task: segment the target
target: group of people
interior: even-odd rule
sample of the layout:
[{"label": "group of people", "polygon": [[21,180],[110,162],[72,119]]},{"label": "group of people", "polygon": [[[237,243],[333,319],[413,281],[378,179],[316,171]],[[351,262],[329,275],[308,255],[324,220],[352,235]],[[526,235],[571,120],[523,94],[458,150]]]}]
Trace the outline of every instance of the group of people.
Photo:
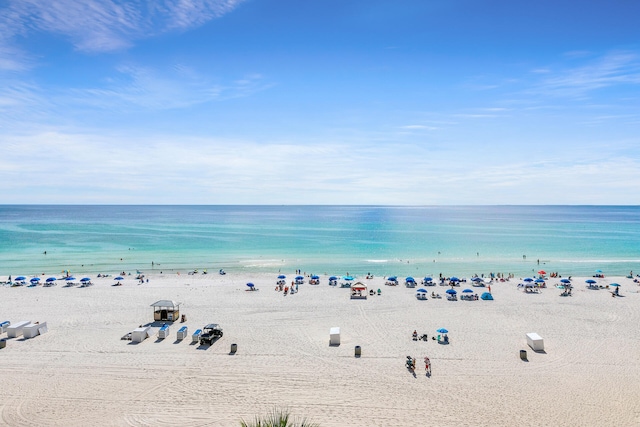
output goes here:
[{"label": "group of people", "polygon": [[[406,366],[410,371],[415,372],[416,366],[416,359],[410,356],[407,356],[406,362]],[[431,365],[430,360],[429,358],[425,356],[424,358],[425,368],[427,375],[431,375]]]},{"label": "group of people", "polygon": [[279,281],[275,288],[276,291],[283,292],[284,295],[293,294],[298,292],[298,285],[293,282],[292,282],[290,288],[288,285],[284,284],[284,281]]}]

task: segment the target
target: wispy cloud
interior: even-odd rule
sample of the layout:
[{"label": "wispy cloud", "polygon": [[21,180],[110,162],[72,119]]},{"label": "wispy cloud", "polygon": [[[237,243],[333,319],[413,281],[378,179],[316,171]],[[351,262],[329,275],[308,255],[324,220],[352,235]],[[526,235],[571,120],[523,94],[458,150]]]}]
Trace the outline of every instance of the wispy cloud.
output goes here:
[{"label": "wispy cloud", "polygon": [[584,97],[593,91],[617,85],[630,84],[640,84],[640,56],[632,52],[616,52],[609,54],[580,67],[570,68],[552,73],[538,84],[531,91],[546,95],[576,97]]},{"label": "wispy cloud", "polygon": [[5,80],[5,84],[0,86],[0,128],[17,127],[26,123],[25,127],[33,127],[35,123],[45,124],[49,122],[60,124],[68,120],[64,117],[68,111],[87,112],[87,108],[122,113],[137,111],[158,111],[185,108],[213,101],[220,101],[248,96],[274,86],[259,74],[252,74],[233,80],[218,79],[203,74],[192,68],[179,64],[167,69],[162,69],[132,65],[121,66],[99,86],[87,88],[44,88],[36,83],[17,80]]},{"label": "wispy cloud", "polygon": [[263,76],[256,73],[231,82],[219,82],[200,74],[195,70],[182,65],[178,65],[167,71],[163,71],[146,67],[128,65],[118,68],[119,74],[109,81],[104,88],[90,89],[77,89],[73,91],[74,103],[91,105],[99,108],[130,107],[141,107],[145,109],[165,109],[182,108],[211,101],[247,96],[273,86],[264,82]]},{"label": "wispy cloud", "polygon": [[409,125],[401,126],[401,129],[406,130],[425,130],[429,131],[436,130],[439,128],[432,126],[423,125],[419,125],[415,124],[417,125]]},{"label": "wispy cloud", "polygon": [[138,0],[86,0],[82,1],[72,0],[10,0],[5,7],[0,7],[0,69],[13,70],[25,67],[26,62],[18,57],[25,56],[16,45],[18,36],[27,37],[33,33],[48,33],[60,35],[69,39],[76,49],[87,52],[100,52],[117,50],[129,47],[137,40],[151,37],[171,31],[184,30],[199,26],[232,10],[244,0],[156,0],[152,1]]}]

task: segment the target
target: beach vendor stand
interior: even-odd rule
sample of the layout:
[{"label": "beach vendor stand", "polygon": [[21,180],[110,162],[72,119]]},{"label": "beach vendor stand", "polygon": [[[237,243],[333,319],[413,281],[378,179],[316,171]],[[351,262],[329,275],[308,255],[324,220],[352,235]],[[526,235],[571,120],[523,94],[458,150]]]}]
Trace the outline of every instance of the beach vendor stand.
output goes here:
[{"label": "beach vendor stand", "polygon": [[151,306],[154,307],[154,321],[178,321],[180,317],[179,308],[180,304],[172,300],[161,300],[152,304]]}]

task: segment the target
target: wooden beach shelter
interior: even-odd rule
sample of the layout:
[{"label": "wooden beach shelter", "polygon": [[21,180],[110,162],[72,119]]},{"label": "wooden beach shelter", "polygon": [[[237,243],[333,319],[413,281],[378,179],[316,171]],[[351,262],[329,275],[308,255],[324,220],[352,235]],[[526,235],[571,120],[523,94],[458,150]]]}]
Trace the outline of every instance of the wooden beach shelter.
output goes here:
[{"label": "wooden beach shelter", "polygon": [[181,303],[178,303],[172,300],[161,300],[152,304],[151,306],[154,307],[154,321],[176,321],[180,319],[179,307]]}]

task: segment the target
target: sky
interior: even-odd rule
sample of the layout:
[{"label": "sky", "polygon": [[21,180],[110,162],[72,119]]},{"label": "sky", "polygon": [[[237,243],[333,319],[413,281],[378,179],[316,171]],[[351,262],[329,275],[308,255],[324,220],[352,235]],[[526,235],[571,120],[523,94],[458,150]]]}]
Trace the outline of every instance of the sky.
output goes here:
[{"label": "sky", "polygon": [[47,0],[0,0],[0,204],[333,204],[418,205],[535,204],[640,204],[640,2],[632,0],[553,1],[475,0]]}]

